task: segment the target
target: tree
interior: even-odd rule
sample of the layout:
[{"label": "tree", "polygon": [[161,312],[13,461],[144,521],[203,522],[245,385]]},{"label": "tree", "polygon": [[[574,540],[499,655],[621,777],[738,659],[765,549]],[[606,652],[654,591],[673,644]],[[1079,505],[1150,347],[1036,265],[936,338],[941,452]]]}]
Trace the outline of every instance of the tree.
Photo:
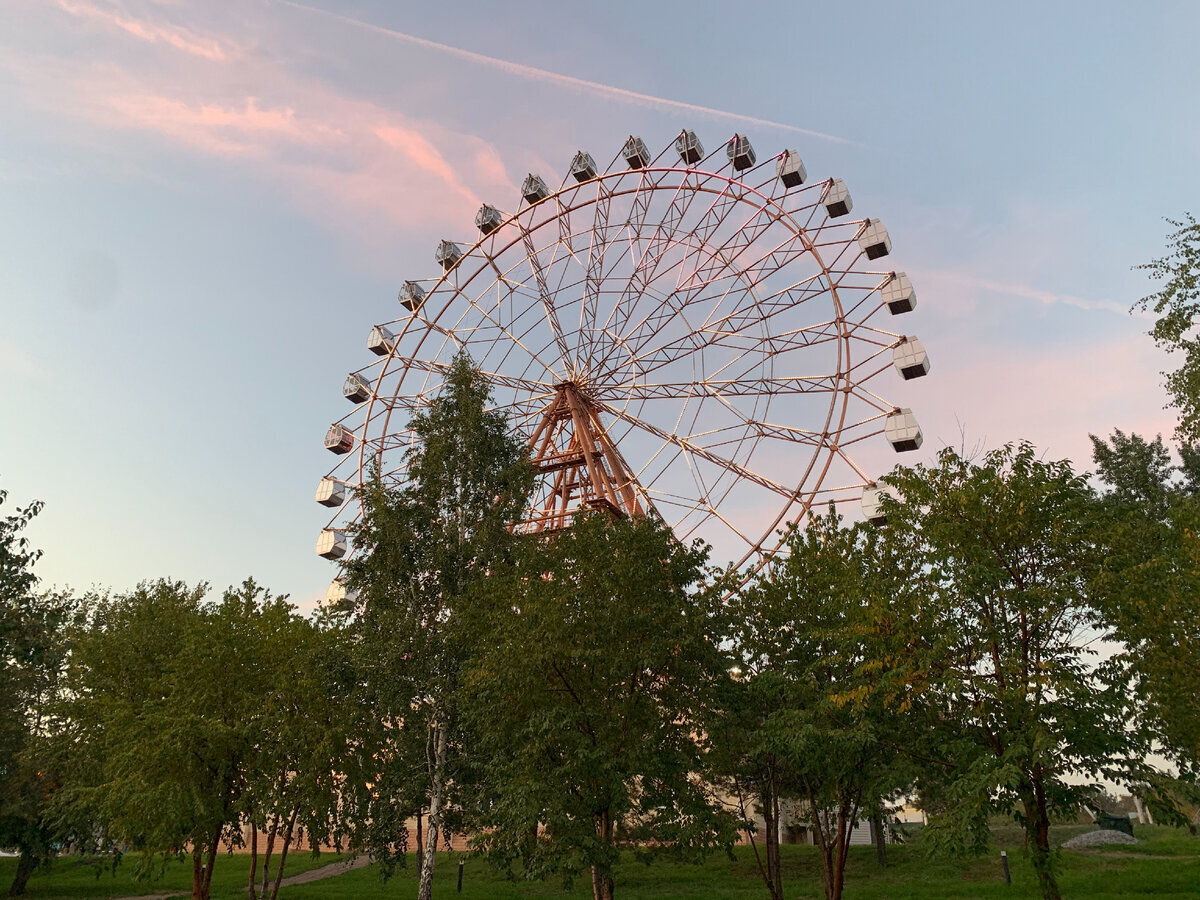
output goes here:
[{"label": "tree", "polygon": [[362,837],[375,855],[390,865],[404,848],[399,825],[423,807],[429,809],[419,877],[419,899],[430,900],[437,841],[456,791],[469,785],[456,700],[460,670],[473,651],[460,607],[463,597],[503,563],[514,538],[509,525],[521,518],[534,479],[524,443],[511,435],[503,414],[488,410],[488,384],[464,353],[455,359],[441,392],[410,423],[417,440],[408,457],[404,484],[386,487],[378,476],[363,491],[364,516],[352,535],[360,551],[346,566],[346,582],[359,596],[355,638],[365,700],[376,715],[370,753],[361,755],[357,802]]},{"label": "tree", "polygon": [[613,900],[613,868],[621,846],[631,846],[643,857],[667,852],[693,860],[714,847],[732,844],[734,819],[719,809],[704,778],[706,738],[699,729],[711,684],[726,671],[714,629],[718,591],[701,587],[707,551],[700,543],[684,546],[656,519],[616,519],[599,512],[580,516],[572,527],[550,537],[530,536],[515,549],[513,565],[496,572],[477,592],[474,618],[482,645],[463,676],[464,699],[489,790],[475,842],[491,861],[514,875],[518,862],[529,879],[559,873],[567,879],[590,869],[595,900]]},{"label": "tree", "polygon": [[1165,284],[1157,291],[1139,300],[1134,309],[1151,309],[1158,317],[1150,333],[1157,344],[1171,352],[1183,352],[1183,360],[1179,368],[1166,374],[1165,386],[1181,416],[1176,435],[1189,444],[1200,444],[1200,339],[1195,331],[1200,313],[1200,224],[1188,213],[1182,221],[1167,220],[1176,230],[1168,236],[1169,254],[1142,266],[1154,279],[1165,279]]},{"label": "tree", "polygon": [[760,798],[764,815],[767,863],[762,873],[773,900],[781,900],[783,892],[778,851],[779,799],[790,794],[804,800],[822,858],[827,900],[840,899],[852,830],[859,817],[877,813],[882,798],[895,794],[909,779],[899,750],[911,701],[898,692],[888,643],[895,630],[894,606],[909,592],[902,571],[881,553],[874,528],[864,525],[846,527],[833,509],[789,533],[782,557],[730,601],[731,632],[740,670],[735,698],[719,718],[721,743],[734,752],[732,774],[740,796],[744,784]]},{"label": "tree", "polygon": [[1118,658],[1134,676],[1146,726],[1178,766],[1183,784],[1170,785],[1161,776],[1148,779],[1163,796],[1181,793],[1191,803],[1196,779],[1200,774],[1200,539],[1196,538],[1200,524],[1200,485],[1195,478],[1194,451],[1182,447],[1183,466],[1175,466],[1160,435],[1153,442],[1116,430],[1108,440],[1092,437],[1098,475],[1107,489],[1100,503],[1112,550],[1105,564],[1106,610],[1125,649]]},{"label": "tree", "polygon": [[[255,686],[259,698],[245,726],[255,740],[240,806],[243,821],[251,826],[249,891],[250,900],[276,900],[289,850],[300,832],[306,833],[313,848],[329,843],[339,845],[345,834],[345,767],[357,744],[356,725],[359,717],[353,706],[354,680],[342,631],[296,615],[288,605],[278,602],[247,610],[252,643],[267,650],[258,660]],[[260,832],[265,835],[261,883],[257,883]],[[278,841],[280,851],[272,880],[271,861]],[[243,600],[253,605],[254,597]]]},{"label": "tree", "polygon": [[904,501],[885,504],[888,520],[884,533],[899,558],[907,553],[925,607],[912,636],[920,650],[911,668],[927,672],[929,683],[924,702],[939,739],[943,766],[933,771],[943,787],[944,808],[931,819],[931,829],[960,840],[964,829],[986,840],[986,814],[1012,811],[1024,830],[1044,898],[1059,898],[1048,832],[1052,813],[1075,809],[1089,786],[1082,781],[1098,776],[1120,779],[1131,763],[1130,695],[1116,668],[1098,664],[1087,645],[1108,632],[1098,609],[1097,580],[1109,550],[1095,524],[1093,491],[1068,463],[1039,460],[1032,446],[1022,443],[993,450],[975,464],[946,449],[932,467],[899,468],[887,477]]},{"label": "tree", "polygon": [[[52,698],[56,697],[66,654],[65,629],[76,611],[72,596],[36,592],[37,579],[32,570],[41,552],[32,548],[22,533],[43,506],[36,502],[0,520],[0,730],[0,846],[17,848],[19,855],[17,870],[9,892],[13,897],[24,893],[28,879],[37,866],[49,862],[61,835],[46,816],[48,801],[57,784],[57,773],[44,756],[44,742],[56,724],[48,712]],[[0,489],[0,506],[8,495]]]},{"label": "tree", "polygon": [[[306,633],[289,604],[249,581],[226,591],[219,602],[206,601],[207,587],[167,581],[146,582],[127,594],[97,599],[88,627],[76,634],[71,662],[71,689],[63,709],[69,728],[61,740],[72,763],[59,797],[61,810],[83,810],[98,829],[103,844],[123,845],[138,854],[141,871],[149,870],[156,855],[191,854],[193,900],[207,900],[219,847],[241,845],[243,818],[259,825],[264,796],[277,785],[283,766],[311,760],[307,754],[280,752],[289,735],[279,727],[285,716],[319,722],[308,706],[288,706],[306,699],[280,685],[288,681],[304,683],[296,636]],[[304,770],[288,775],[278,790],[295,811],[301,799],[291,800],[290,786],[312,776]],[[315,805],[311,792],[303,800]]]}]

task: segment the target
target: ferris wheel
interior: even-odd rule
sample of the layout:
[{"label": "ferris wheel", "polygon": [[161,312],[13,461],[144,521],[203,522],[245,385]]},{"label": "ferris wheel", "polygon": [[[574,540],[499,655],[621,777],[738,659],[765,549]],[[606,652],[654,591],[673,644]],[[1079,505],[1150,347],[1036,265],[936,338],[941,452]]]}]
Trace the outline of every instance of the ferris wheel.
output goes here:
[{"label": "ferris wheel", "polygon": [[[760,163],[747,136],[737,135],[707,155],[694,131],[683,131],[674,143],[655,155],[634,135],[603,169],[588,152],[578,151],[557,188],[531,172],[508,207],[482,205],[471,239],[441,240],[434,254],[436,276],[407,280],[399,290],[398,317],[371,328],[367,343],[375,361],[348,374],[342,393],[354,408],[330,427],[324,444],[339,460],[318,486],[316,501],[336,511],[317,541],[317,553],[335,561],[352,552],[344,529],[360,515],[355,492],[373,465],[390,482],[403,482],[411,415],[439,391],[454,356],[465,348],[490,384],[493,402],[528,446],[540,480],[532,503],[515,530],[532,534],[564,528],[581,509],[604,509],[617,516],[658,515],[683,541],[700,536],[747,574],[760,568],[780,546],[780,528],[805,516],[814,503],[862,498],[865,516],[878,518],[878,488],[850,456],[861,442],[884,437],[898,452],[920,448],[923,433],[911,411],[884,400],[874,387],[890,369],[906,380],[929,373],[929,357],[918,339],[881,328],[876,320],[912,311],[917,297],[906,273],[870,268],[891,251],[890,235],[878,219],[851,220],[852,197],[841,179],[810,182],[798,151],[786,150]],[[345,597],[336,579],[329,600]]]}]

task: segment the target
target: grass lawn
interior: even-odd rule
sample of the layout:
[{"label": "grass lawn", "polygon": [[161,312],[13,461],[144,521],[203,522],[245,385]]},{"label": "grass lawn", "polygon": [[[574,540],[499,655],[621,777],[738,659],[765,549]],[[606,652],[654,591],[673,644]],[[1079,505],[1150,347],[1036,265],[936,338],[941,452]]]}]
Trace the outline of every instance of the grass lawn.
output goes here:
[{"label": "grass lawn", "polygon": [[[32,900],[44,898],[103,898],[175,892],[190,895],[191,883],[191,860],[187,859],[169,862],[160,877],[150,881],[134,879],[135,860],[127,859],[113,871],[76,857],[64,857],[56,860],[50,869],[36,871],[30,879],[26,896]],[[245,854],[222,854],[216,859],[213,876],[213,896],[247,898],[245,889],[249,872],[249,856]],[[308,851],[289,851],[284,875],[296,874],[343,858],[327,852],[315,859]],[[0,895],[6,895],[16,871],[16,858],[2,858],[0,862]],[[277,852],[272,862],[272,870],[278,857]],[[259,875],[261,879],[261,857]]]},{"label": "grass lawn", "polygon": [[[844,896],[849,900],[962,900],[969,898],[1005,898],[1011,900],[1039,897],[1032,870],[1020,850],[1019,829],[1009,832],[997,829],[997,844],[1008,845],[1013,886],[1003,884],[998,848],[985,859],[930,863],[915,846],[890,846],[888,869],[877,869],[872,847],[853,847]],[[1200,840],[1180,830],[1165,828],[1138,828],[1140,853],[1121,857],[1063,851],[1060,883],[1065,896],[1102,900],[1140,896],[1195,900],[1200,894]],[[720,856],[701,866],[677,865],[664,860],[647,867],[631,860],[621,865],[616,877],[616,894],[624,900],[727,898],[764,898],[766,894],[749,847],[738,848],[736,862]],[[591,898],[590,884],[582,877],[571,891],[563,891],[559,883],[510,883],[491,871],[481,860],[466,860],[463,894],[456,895],[457,861],[448,853],[440,859],[435,881],[435,897],[469,900],[515,900],[526,897]],[[366,900],[415,897],[415,867],[411,864],[388,883],[381,882],[373,866],[326,881],[296,886],[287,893],[288,900]],[[784,846],[783,853],[785,893],[788,898],[823,898],[820,863],[814,847]],[[1053,832],[1057,843],[1091,828],[1066,826]],[[1175,857],[1171,859],[1147,859],[1146,854]],[[219,900],[235,900],[232,894]]]},{"label": "grass lawn", "polygon": [[[963,900],[970,898],[1016,900],[1038,897],[1033,873],[1021,850],[1018,829],[995,829],[996,849],[983,859],[930,863],[915,846],[890,846],[888,869],[877,869],[872,847],[853,847],[844,894],[848,900]],[[1200,840],[1179,829],[1138,827],[1137,834],[1142,844],[1094,851],[1062,853],[1060,883],[1065,897],[1099,900],[1144,896],[1193,900],[1200,895]],[[622,864],[616,875],[616,895],[623,900],[700,900],[704,898],[762,898],[766,896],[749,847],[738,848],[735,860],[717,856],[699,867],[661,860],[648,867],[631,859]],[[564,891],[559,883],[508,882],[477,858],[465,861],[463,894],[456,894],[457,855],[440,854],[435,882],[435,897],[466,900],[515,900],[527,897],[590,899],[590,884],[586,877],[579,879],[571,891]],[[382,882],[374,866],[280,891],[287,900],[378,900],[415,897],[416,871],[410,855],[409,865],[389,882]],[[783,846],[784,887],[788,898],[823,898],[820,865],[814,847]],[[31,898],[100,897],[120,895],[121,891],[96,892],[95,875],[78,878],[67,864],[31,880]],[[245,900],[245,857],[221,857],[214,879],[213,900]],[[187,872],[180,869],[156,886],[158,891],[187,886]],[[1008,847],[1014,884],[1004,885],[999,860],[1000,846]],[[1052,831],[1056,844],[1090,827],[1066,826]],[[120,876],[124,893],[139,893],[126,876]],[[0,861],[0,877],[12,871],[12,860]],[[314,862],[304,853],[297,858],[297,870]],[[112,876],[103,876],[98,884],[112,886]],[[319,865],[333,858],[322,856]]]}]

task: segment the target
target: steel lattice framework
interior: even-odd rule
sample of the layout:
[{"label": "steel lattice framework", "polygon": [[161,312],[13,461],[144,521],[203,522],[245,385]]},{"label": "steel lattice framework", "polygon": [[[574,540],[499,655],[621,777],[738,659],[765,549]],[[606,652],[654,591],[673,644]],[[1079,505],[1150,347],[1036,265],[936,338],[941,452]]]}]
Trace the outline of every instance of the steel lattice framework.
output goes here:
[{"label": "steel lattice framework", "polygon": [[391,480],[403,480],[411,414],[439,390],[454,353],[466,348],[491,384],[493,401],[526,440],[543,477],[522,531],[560,528],[584,505],[637,516],[653,509],[685,540],[699,535],[747,571],[760,567],[779,545],[778,530],[824,499],[856,499],[873,480],[850,458],[855,445],[879,435],[890,428],[902,412],[869,387],[909,339],[873,324],[881,310],[904,311],[907,304],[886,302],[904,277],[867,267],[891,247],[879,220],[850,220],[850,200],[839,180],[805,183],[798,155],[789,151],[756,165],[734,149],[750,144],[741,136],[705,157],[693,132],[686,132],[652,160],[637,137],[601,172],[582,151],[556,191],[531,174],[511,212],[484,205],[477,219],[479,239],[438,246],[439,276],[407,283],[401,293],[404,315],[373,330],[369,344],[380,357],[348,378],[344,392],[356,408],[332,427],[326,445],[341,457],[327,478],[324,504],[338,508],[323,537],[358,515],[353,491],[373,464]]}]

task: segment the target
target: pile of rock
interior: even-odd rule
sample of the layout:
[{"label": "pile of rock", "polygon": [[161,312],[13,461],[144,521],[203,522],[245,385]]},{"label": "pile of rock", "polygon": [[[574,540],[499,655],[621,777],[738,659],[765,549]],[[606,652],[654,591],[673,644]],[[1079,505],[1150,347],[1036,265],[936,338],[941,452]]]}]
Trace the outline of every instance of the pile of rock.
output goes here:
[{"label": "pile of rock", "polygon": [[1063,843],[1062,848],[1071,850],[1122,844],[1138,844],[1138,839],[1119,831],[1104,829],[1100,829],[1081,834]]}]

